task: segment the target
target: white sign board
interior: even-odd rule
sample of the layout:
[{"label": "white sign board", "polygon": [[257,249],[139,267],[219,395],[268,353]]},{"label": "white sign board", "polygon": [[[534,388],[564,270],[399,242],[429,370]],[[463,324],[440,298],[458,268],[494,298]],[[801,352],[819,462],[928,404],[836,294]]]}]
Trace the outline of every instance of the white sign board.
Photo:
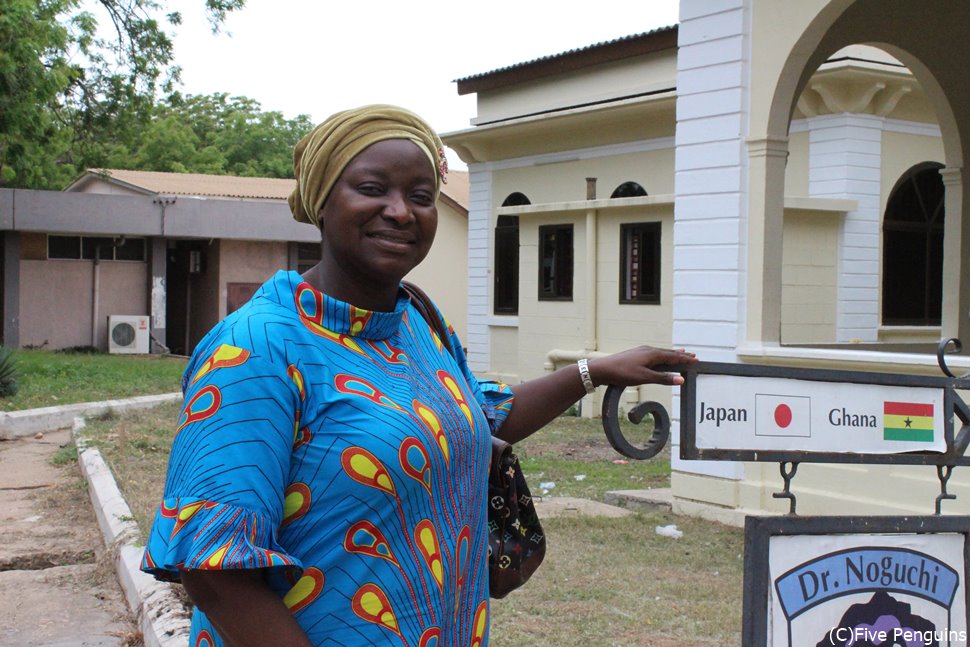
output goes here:
[{"label": "white sign board", "polygon": [[695,441],[698,449],[765,451],[770,450],[848,453],[889,454],[908,452],[945,452],[944,389],[940,388],[827,382],[782,378],[731,375],[699,374],[696,379]]},{"label": "white sign board", "polygon": [[906,645],[967,645],[966,584],[963,580],[965,536],[954,533],[926,534],[902,534],[867,534],[774,536],[769,542],[768,646],[773,647],[815,647],[819,645]]}]

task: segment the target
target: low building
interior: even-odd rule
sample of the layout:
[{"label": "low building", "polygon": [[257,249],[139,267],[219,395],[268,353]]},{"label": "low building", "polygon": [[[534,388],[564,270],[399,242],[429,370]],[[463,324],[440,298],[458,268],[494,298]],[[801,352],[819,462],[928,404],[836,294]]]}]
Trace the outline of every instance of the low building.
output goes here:
[{"label": "low building", "polygon": [[[293,221],[286,202],[294,180],[116,170],[91,169],[62,192],[0,189],[0,230],[3,236],[3,343],[7,346],[57,348],[89,345],[104,351],[109,348],[109,316],[148,316],[153,349],[188,355],[208,329],[243,303],[278,269],[306,270],[319,259],[319,232],[313,227]],[[448,268],[465,261],[467,221],[467,186],[461,172],[453,172],[439,202],[439,235],[432,253],[411,275],[440,301],[455,328],[464,334],[467,289]]]}]

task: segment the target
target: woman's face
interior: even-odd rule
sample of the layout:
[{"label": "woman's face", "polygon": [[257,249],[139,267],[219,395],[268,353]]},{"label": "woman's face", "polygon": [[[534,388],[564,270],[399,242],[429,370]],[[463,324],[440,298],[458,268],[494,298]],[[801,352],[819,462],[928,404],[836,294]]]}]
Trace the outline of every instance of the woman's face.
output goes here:
[{"label": "woman's face", "polygon": [[336,297],[367,309],[390,309],[400,280],[426,256],[434,239],[437,223],[435,196],[435,170],[424,152],[413,142],[403,139],[391,139],[378,142],[366,148],[348,164],[334,185],[319,214],[322,233],[322,252],[321,269],[326,291]]}]

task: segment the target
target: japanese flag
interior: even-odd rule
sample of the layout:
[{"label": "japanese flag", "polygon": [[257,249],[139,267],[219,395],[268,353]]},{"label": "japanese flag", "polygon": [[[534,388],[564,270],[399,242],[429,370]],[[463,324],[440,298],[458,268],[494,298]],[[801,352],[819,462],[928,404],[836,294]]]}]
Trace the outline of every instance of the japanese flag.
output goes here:
[{"label": "japanese flag", "polygon": [[770,394],[756,394],[755,435],[763,436],[811,437],[811,398],[804,396],[794,396]]}]

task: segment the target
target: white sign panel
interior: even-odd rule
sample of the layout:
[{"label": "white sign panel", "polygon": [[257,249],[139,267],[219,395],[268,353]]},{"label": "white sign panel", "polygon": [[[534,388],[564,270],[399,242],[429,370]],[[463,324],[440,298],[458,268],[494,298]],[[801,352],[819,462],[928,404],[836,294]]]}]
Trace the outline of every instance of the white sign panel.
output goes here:
[{"label": "white sign panel", "polygon": [[928,645],[966,646],[967,642],[966,584],[961,576],[964,571],[964,536],[956,533],[934,534],[857,534],[818,536],[797,535],[772,537],[769,541],[769,566],[768,627],[769,647],[815,647],[823,645],[873,645],[914,647]]},{"label": "white sign panel", "polygon": [[765,451],[769,450],[849,453],[888,454],[917,451],[945,453],[944,390],[939,388],[824,382],[782,378],[700,374],[696,379],[695,440],[698,449]]}]

